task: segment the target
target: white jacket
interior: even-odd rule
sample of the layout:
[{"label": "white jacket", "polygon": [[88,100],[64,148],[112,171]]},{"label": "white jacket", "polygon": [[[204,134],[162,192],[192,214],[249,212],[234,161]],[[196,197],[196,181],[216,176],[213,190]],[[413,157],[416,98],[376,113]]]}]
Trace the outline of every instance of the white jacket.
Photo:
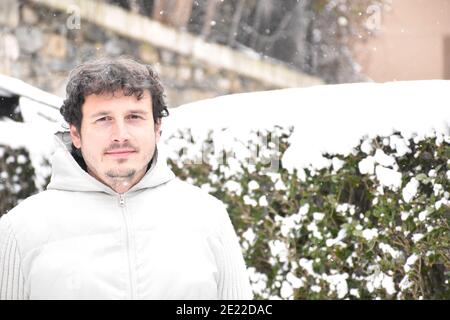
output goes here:
[{"label": "white jacket", "polygon": [[0,299],[252,299],[252,293],[238,240],[223,203],[207,193],[176,178],[163,159],[156,154],[156,159],[142,180],[125,193],[121,195],[91,176],[80,167],[69,152],[71,141],[68,133],[58,133],[55,138],[58,146],[52,157],[52,178],[47,190],[26,199],[0,219]]}]

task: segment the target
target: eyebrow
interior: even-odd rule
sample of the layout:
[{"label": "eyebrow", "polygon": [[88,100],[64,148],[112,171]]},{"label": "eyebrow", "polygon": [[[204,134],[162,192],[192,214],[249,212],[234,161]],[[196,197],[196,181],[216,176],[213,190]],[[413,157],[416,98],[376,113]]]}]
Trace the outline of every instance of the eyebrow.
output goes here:
[{"label": "eyebrow", "polygon": [[143,114],[147,114],[148,112],[144,110],[137,109],[135,110],[130,110],[127,112],[132,113]]},{"label": "eyebrow", "polygon": [[[101,111],[92,115],[90,118],[96,118],[96,117],[109,115],[111,113],[108,111]],[[144,115],[148,114],[148,112],[143,110],[130,110],[126,112],[129,113],[136,114],[140,114]]]}]

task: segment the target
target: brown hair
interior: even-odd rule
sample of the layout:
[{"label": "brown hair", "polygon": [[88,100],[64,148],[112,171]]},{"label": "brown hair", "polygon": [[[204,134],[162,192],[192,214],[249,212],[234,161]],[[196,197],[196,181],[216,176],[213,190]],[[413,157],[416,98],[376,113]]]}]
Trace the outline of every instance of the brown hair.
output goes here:
[{"label": "brown hair", "polygon": [[66,89],[66,98],[61,106],[60,111],[66,122],[75,126],[79,132],[80,131],[82,119],[82,106],[87,96],[95,94],[113,93],[117,91],[122,91],[124,95],[130,96],[134,95],[138,100],[142,98],[145,89],[151,93],[153,116],[155,123],[162,118],[169,115],[165,98],[164,89],[158,76],[151,66],[140,63],[133,59],[126,57],[120,57],[118,58],[101,58],[81,64],[71,71]]}]

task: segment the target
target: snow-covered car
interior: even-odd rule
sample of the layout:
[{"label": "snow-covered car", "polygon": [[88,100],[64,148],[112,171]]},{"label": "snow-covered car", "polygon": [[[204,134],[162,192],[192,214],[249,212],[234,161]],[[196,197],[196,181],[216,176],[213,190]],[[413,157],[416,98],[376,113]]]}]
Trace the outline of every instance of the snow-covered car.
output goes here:
[{"label": "snow-covered car", "polygon": [[36,172],[36,184],[42,187],[49,172],[48,166],[44,165],[44,160],[49,158],[54,149],[54,141],[53,134],[63,124],[62,117],[59,113],[59,108],[63,102],[61,98],[39,89],[20,80],[10,77],[4,75],[0,75],[0,144],[14,148],[24,147],[29,153],[30,159]]}]

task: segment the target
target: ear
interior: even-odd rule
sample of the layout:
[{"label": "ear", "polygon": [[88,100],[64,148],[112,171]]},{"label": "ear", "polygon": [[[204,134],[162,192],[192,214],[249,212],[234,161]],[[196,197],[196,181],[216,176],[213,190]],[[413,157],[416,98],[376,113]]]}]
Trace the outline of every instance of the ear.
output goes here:
[{"label": "ear", "polygon": [[161,130],[162,122],[162,118],[158,119],[154,125],[155,126],[154,131],[155,129],[155,143],[158,143],[160,139],[161,135]]},{"label": "ear", "polygon": [[81,138],[80,134],[74,125],[70,124],[69,129],[70,127],[70,133],[72,140],[73,145],[77,148],[81,148]]}]

